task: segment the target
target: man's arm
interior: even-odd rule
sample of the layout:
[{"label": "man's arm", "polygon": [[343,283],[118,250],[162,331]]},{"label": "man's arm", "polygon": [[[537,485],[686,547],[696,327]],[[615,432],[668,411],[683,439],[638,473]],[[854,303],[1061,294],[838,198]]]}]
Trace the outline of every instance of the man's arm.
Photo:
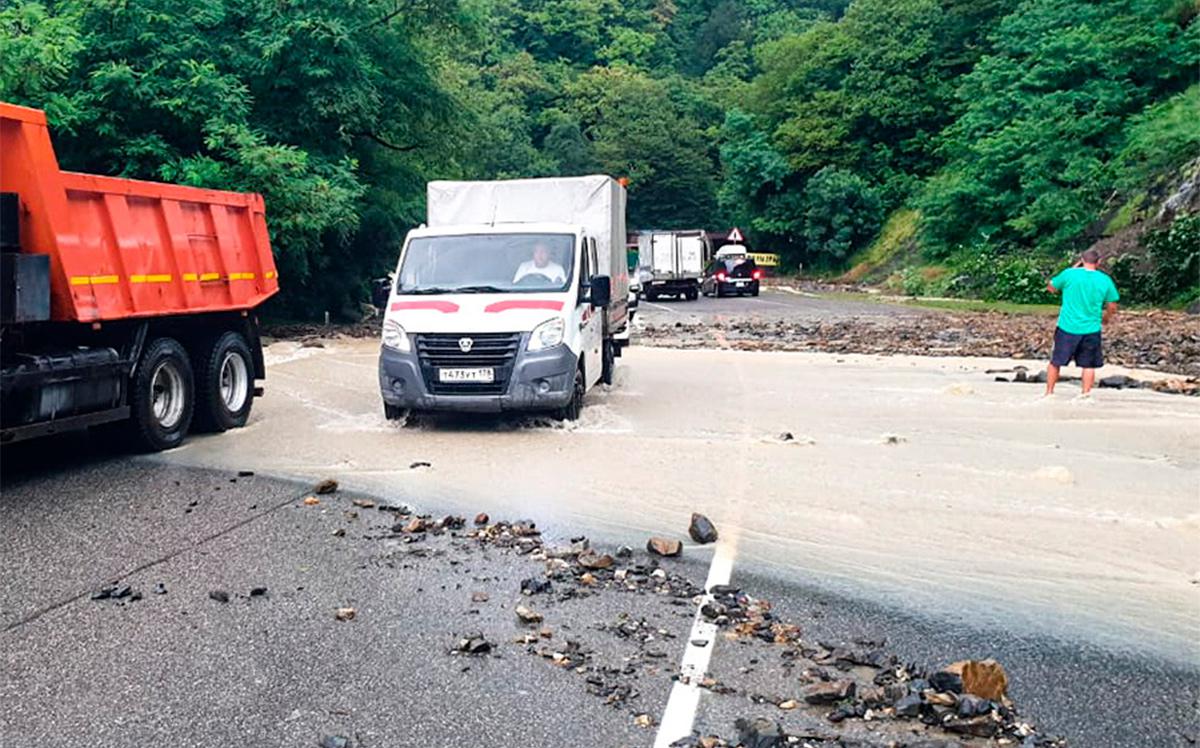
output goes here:
[{"label": "man's arm", "polygon": [[1049,292],[1053,294],[1057,294],[1059,292],[1057,288],[1053,285],[1053,280],[1047,282],[1047,286],[1046,287]]},{"label": "man's arm", "polygon": [[1118,303],[1114,301],[1115,302],[1107,302],[1105,305],[1102,318],[1102,323],[1107,325],[1116,314],[1118,309]]}]

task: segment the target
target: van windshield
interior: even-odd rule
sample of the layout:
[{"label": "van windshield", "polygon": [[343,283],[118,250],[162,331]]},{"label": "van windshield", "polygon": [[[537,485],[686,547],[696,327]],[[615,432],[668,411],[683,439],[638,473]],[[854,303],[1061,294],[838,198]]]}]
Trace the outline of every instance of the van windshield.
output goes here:
[{"label": "van windshield", "polygon": [[415,238],[410,243],[397,277],[397,294],[548,292],[560,292],[568,289],[572,275],[575,237],[568,234],[515,234],[505,233],[444,236]]}]

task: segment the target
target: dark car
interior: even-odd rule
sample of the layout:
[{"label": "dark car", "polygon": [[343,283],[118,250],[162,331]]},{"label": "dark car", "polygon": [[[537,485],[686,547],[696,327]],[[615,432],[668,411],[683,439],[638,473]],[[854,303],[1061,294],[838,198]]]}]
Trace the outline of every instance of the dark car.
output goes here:
[{"label": "dark car", "polygon": [[727,255],[716,258],[707,269],[701,282],[701,293],[721,297],[729,294],[759,296],[760,281],[765,274],[750,257],[743,255]]}]

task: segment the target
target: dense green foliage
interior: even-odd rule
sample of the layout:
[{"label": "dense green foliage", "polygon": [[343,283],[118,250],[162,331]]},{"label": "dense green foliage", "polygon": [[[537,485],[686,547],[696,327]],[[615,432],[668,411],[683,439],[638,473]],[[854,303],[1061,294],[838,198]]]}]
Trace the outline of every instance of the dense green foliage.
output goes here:
[{"label": "dense green foliage", "polygon": [[[1200,153],[1199,25],[1187,0],[341,0],[13,0],[0,7],[0,98],[47,109],[65,167],[263,193],[291,313],[352,310],[370,276],[386,271],[406,230],[423,219],[424,182],[437,178],[493,178],[602,172],[630,178],[630,228],[746,228],[759,249],[780,251],[791,265],[838,271],[876,240],[889,215],[903,215],[926,259],[950,268],[945,273],[908,273],[904,284],[944,292],[1036,300],[1044,273],[1093,239],[1123,203],[1125,221],[1140,209],[1129,200]],[[1179,253],[1191,234],[1166,229],[1124,278],[1147,300],[1186,295],[1190,266]],[[1150,278],[1159,264],[1183,268],[1183,290]]]}]

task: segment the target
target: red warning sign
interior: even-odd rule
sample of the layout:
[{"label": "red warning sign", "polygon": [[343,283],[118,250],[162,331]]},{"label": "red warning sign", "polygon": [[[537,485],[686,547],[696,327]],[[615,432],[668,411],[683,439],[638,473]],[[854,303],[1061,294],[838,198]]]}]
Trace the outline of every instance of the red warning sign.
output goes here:
[{"label": "red warning sign", "polygon": [[731,231],[728,236],[728,240],[732,243],[744,243],[744,238],[742,234],[739,229],[735,227]]}]

